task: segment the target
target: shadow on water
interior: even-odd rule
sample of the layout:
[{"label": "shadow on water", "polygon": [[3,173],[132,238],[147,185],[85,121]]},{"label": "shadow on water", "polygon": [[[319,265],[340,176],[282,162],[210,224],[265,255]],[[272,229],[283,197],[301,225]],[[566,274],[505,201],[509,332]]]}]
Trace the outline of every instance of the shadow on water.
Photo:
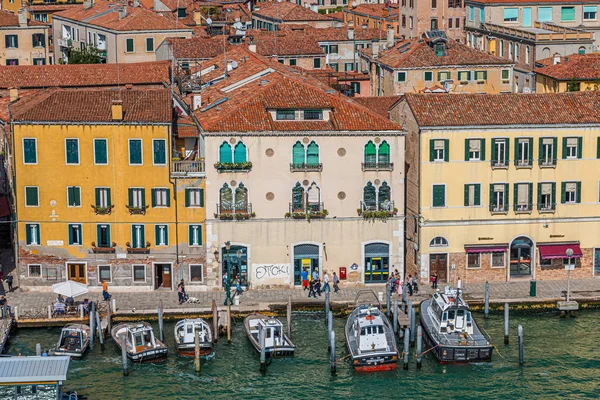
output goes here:
[{"label": "shadow on water", "polygon": [[[195,373],[193,359],[177,356],[173,338],[173,323],[165,322],[165,339],[170,351],[168,360],[154,364],[134,364],[127,378],[122,375],[120,351],[109,338],[103,352],[98,344],[81,360],[71,362],[66,389],[88,395],[92,399],[126,398],[133,399],[180,399],[209,398],[216,399],[237,397],[247,399],[368,398],[453,398],[468,399],[495,398],[598,398],[600,391],[600,348],[596,334],[600,315],[599,311],[585,311],[577,314],[577,318],[561,319],[556,314],[511,316],[510,345],[503,345],[503,316],[493,315],[486,321],[481,313],[474,317],[491,336],[500,353],[495,352],[491,363],[456,365],[439,365],[431,353],[424,356],[422,370],[416,370],[414,352],[412,348],[409,371],[404,371],[400,362],[396,371],[366,374],[354,372],[347,359],[339,362],[335,376],[330,375],[326,327],[322,316],[310,315],[294,316],[292,338],[298,348],[294,357],[273,360],[265,375],[259,371],[259,356],[246,339],[241,320],[234,320],[231,346],[222,337],[217,345],[215,358],[202,361],[201,375]],[[60,329],[21,329],[11,339],[7,353],[29,355],[34,354],[36,342],[44,349],[52,348],[60,333]],[[337,359],[346,355],[342,318],[335,321]],[[525,341],[525,365],[518,365],[517,324],[523,324]]]}]

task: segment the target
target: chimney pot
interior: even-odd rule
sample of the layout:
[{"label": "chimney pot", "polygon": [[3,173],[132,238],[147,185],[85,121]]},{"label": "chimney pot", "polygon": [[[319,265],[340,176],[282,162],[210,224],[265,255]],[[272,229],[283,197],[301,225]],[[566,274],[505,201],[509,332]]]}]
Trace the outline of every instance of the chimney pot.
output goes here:
[{"label": "chimney pot", "polygon": [[122,100],[113,100],[111,106],[112,116],[112,120],[115,121],[122,121],[123,119],[123,104]]},{"label": "chimney pot", "polygon": [[250,51],[254,53],[256,53],[257,49],[256,48],[256,44],[252,41],[251,41],[248,46],[249,51]]},{"label": "chimney pot", "polygon": [[553,59],[553,65],[559,64],[561,60],[561,57],[559,53],[555,53]]},{"label": "chimney pot", "polygon": [[10,102],[14,102],[14,101],[18,100],[19,96],[19,92],[18,88],[9,88],[9,92]]},{"label": "chimney pot", "polygon": [[18,22],[20,27],[26,27],[28,24],[27,14],[27,10],[23,8],[21,8],[18,12]]}]

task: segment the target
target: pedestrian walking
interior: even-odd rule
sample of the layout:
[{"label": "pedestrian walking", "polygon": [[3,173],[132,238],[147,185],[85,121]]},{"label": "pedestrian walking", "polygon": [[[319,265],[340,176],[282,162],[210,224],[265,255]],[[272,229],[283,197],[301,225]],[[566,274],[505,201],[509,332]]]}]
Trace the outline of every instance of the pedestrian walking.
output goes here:
[{"label": "pedestrian walking", "polygon": [[436,272],[434,272],[433,277],[433,289],[436,290],[438,289],[438,276]]},{"label": "pedestrian walking", "polygon": [[301,273],[301,277],[303,290],[307,290],[309,289],[308,284],[308,272],[306,268],[303,268],[302,272]]},{"label": "pedestrian walking", "polygon": [[315,279],[315,290],[319,297],[321,296],[321,281],[317,270],[315,270],[313,274],[313,279]]},{"label": "pedestrian walking", "polygon": [[334,293],[338,293],[340,291],[339,284],[339,278],[336,273],[337,272],[333,272],[333,283]]},{"label": "pedestrian walking", "polygon": [[391,277],[391,289],[390,294],[392,295],[396,290],[397,280],[395,274],[392,274]]},{"label": "pedestrian walking", "polygon": [[311,298],[312,295],[315,298],[317,298],[315,290],[315,284],[316,286],[315,277],[314,275],[310,277],[312,278],[311,279],[309,283],[309,291],[308,298]]},{"label": "pedestrian walking", "polygon": [[323,282],[323,286],[322,291],[325,292],[325,291],[329,293],[331,289],[330,290],[329,280],[329,276],[326,270],[324,270]]},{"label": "pedestrian walking", "polygon": [[108,286],[106,281],[103,281],[102,284],[103,292],[102,292],[104,300],[107,301],[108,301],[111,299],[111,295],[108,292]]},{"label": "pedestrian walking", "polygon": [[404,283],[405,282],[401,281],[398,284],[397,293],[398,291],[398,295],[401,299],[402,297],[403,289]]},{"label": "pedestrian walking", "polygon": [[184,280],[182,279],[178,285],[178,290],[177,288],[178,294],[178,304],[181,305],[184,301],[184,290],[185,292],[184,285]]},{"label": "pedestrian walking", "polygon": [[419,279],[417,275],[416,274],[413,278],[413,292],[414,294],[418,294],[419,289],[418,285]]},{"label": "pedestrian walking", "polygon": [[413,279],[411,274],[408,275],[407,287],[409,296],[412,296],[413,294]]},{"label": "pedestrian walking", "polygon": [[13,276],[9,274],[6,278],[6,281],[8,285],[9,292],[12,292],[13,290]]}]

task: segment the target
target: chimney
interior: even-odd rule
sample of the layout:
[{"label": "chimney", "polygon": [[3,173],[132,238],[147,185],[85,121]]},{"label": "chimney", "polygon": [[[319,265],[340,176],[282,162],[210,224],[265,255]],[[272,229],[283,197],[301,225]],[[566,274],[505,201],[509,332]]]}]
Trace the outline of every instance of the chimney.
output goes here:
[{"label": "chimney", "polygon": [[18,100],[19,96],[19,92],[18,88],[9,88],[9,92],[10,102],[14,102],[14,101]]},{"label": "chimney", "polygon": [[392,26],[388,26],[387,31],[387,39],[386,44],[387,48],[392,48],[394,45],[394,29]]},{"label": "chimney", "polygon": [[119,19],[122,19],[126,17],[127,15],[127,6],[123,6],[123,7],[119,9]]},{"label": "chimney", "polygon": [[561,57],[559,53],[555,53],[553,57],[553,65],[559,64],[561,61]]},{"label": "chimney", "polygon": [[372,48],[372,57],[373,59],[377,59],[379,55],[380,44],[378,40],[376,39],[372,41],[371,50]]},{"label": "chimney", "polygon": [[355,35],[354,28],[353,26],[348,26],[347,31],[347,36],[348,40],[354,40]]},{"label": "chimney", "polygon": [[92,8],[93,4],[93,2],[91,1],[84,1],[83,6],[84,10],[86,10]]},{"label": "chimney", "polygon": [[196,25],[198,26],[202,25],[201,14],[201,12],[196,10],[195,10],[193,14],[193,18]]},{"label": "chimney", "polygon": [[310,5],[311,12],[312,11],[318,13],[318,5]]},{"label": "chimney", "polygon": [[27,25],[28,20],[27,19],[27,11],[25,8],[21,8],[18,12],[18,22],[20,27],[26,27]]},{"label": "chimney", "polygon": [[140,7],[140,0],[134,0],[133,2],[133,6],[137,8],[138,7]]},{"label": "chimney", "polygon": [[255,41],[250,41],[249,45],[248,46],[249,51],[254,52],[252,53],[256,53],[257,50],[256,45],[254,42]]},{"label": "chimney", "polygon": [[115,121],[122,121],[123,119],[123,104],[122,100],[113,100],[112,103],[111,107],[112,115],[112,120]]},{"label": "chimney", "polygon": [[201,99],[201,95],[199,94],[194,94],[193,97],[193,108],[192,106],[193,111],[194,111],[200,108],[202,104]]}]

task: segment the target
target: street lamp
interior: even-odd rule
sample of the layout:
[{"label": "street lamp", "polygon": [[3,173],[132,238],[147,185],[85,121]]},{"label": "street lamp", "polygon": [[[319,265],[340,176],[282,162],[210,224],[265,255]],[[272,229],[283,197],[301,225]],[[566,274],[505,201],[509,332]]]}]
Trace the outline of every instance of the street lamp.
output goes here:
[{"label": "street lamp", "polygon": [[570,273],[572,268],[571,263],[571,257],[572,257],[574,253],[573,249],[569,248],[566,251],[567,258],[568,260],[568,264],[566,268],[568,272],[567,294],[567,296],[566,301],[569,302],[570,300]]}]

